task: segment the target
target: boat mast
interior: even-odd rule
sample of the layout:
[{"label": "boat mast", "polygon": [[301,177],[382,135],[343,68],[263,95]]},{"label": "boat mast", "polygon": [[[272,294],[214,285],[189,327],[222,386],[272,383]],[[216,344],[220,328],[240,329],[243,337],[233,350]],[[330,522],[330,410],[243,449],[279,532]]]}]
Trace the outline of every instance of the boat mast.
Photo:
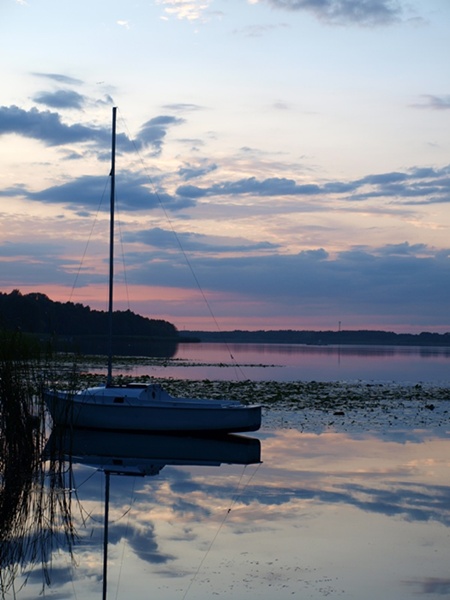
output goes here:
[{"label": "boat mast", "polygon": [[116,119],[117,107],[113,107],[112,112],[112,132],[111,167],[110,178],[111,176],[110,195],[110,228],[109,251],[109,301],[108,310],[109,320],[108,343],[108,368],[106,386],[111,385],[112,381],[112,357],[113,313],[113,287],[114,265],[114,218],[115,196],[115,163],[116,141]]},{"label": "boat mast", "polygon": [[102,593],[102,599],[105,600],[107,599],[107,571],[108,555],[108,551],[109,511],[110,483],[110,471],[105,470],[105,495],[104,518],[104,530],[103,553],[103,570]]}]

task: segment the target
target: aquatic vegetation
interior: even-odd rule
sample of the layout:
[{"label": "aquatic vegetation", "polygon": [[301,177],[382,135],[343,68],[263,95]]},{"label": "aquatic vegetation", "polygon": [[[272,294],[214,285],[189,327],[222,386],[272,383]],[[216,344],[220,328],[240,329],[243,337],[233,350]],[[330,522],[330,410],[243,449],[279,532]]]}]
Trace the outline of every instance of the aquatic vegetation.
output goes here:
[{"label": "aquatic vegetation", "polygon": [[69,501],[65,494],[60,494],[59,490],[64,489],[64,464],[54,458],[45,468],[43,455],[46,439],[46,416],[42,393],[44,370],[40,361],[40,349],[32,340],[19,334],[2,334],[0,348],[0,556],[0,591],[3,598],[13,586],[17,575],[37,561],[42,563],[43,585],[49,581],[49,563],[52,554],[51,549],[61,536],[72,543],[74,536]]},{"label": "aquatic vegetation", "polygon": [[[437,425],[450,428],[450,388],[444,385],[428,384],[375,383],[364,381],[334,381],[330,382],[312,381],[293,381],[289,382],[241,380],[197,380],[156,377],[149,375],[128,375],[125,367],[120,374],[114,378],[114,383],[126,385],[130,381],[145,383],[154,382],[161,383],[168,392],[175,396],[190,396],[221,399],[225,397],[247,403],[261,403],[265,412],[263,427],[282,426],[288,421],[301,430],[349,429],[349,428],[385,430],[394,427],[424,427]],[[104,374],[91,372],[98,363],[90,364],[90,357],[78,364],[77,384],[83,387],[104,383]],[[119,358],[124,365],[160,365],[159,360],[137,358],[133,360]],[[58,372],[61,384],[71,387],[69,375],[74,371],[67,362],[66,367]],[[186,361],[179,361],[176,366],[197,366]],[[279,417],[284,412],[289,412],[289,419]]]}]

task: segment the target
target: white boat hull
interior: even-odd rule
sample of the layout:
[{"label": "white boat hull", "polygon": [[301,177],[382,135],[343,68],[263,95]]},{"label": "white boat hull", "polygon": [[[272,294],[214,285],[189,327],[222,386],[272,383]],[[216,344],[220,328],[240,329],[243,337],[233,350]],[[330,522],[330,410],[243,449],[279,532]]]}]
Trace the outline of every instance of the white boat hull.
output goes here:
[{"label": "white boat hull", "polygon": [[261,423],[261,407],[257,405],[246,406],[237,401],[178,398],[172,397],[158,385],[152,384],[145,386],[138,385],[98,387],[75,393],[59,391],[47,391],[44,396],[54,424],[82,428],[128,431],[205,432],[242,432],[259,430]]}]

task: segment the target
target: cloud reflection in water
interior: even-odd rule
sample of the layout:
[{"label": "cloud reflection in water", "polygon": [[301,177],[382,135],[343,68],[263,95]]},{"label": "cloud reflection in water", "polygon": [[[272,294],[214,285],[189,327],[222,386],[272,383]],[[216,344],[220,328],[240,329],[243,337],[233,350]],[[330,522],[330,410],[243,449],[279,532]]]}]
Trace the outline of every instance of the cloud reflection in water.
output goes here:
[{"label": "cloud reflection in water", "polygon": [[[409,436],[399,435],[399,442],[374,435],[335,433],[315,434],[287,429],[261,433],[263,465],[223,465],[219,467],[167,465],[154,478],[111,477],[110,540],[110,588],[112,596],[146,598],[150,589],[162,600],[187,597],[205,599],[217,594],[227,597],[280,599],[294,596],[317,599],[329,595],[377,600],[381,597],[410,600],[411,593],[441,597],[449,592],[446,560],[450,520],[450,488],[448,481],[450,440],[418,431]],[[84,523],[77,518],[79,566],[72,571],[73,584],[56,575],[66,560],[63,555],[54,555],[53,591],[60,590],[66,598],[91,598],[97,592],[101,558],[103,474],[99,472],[89,478],[92,471],[84,466],[76,466],[75,479],[79,484],[78,495],[84,510]],[[28,593],[34,580],[29,578]]]}]

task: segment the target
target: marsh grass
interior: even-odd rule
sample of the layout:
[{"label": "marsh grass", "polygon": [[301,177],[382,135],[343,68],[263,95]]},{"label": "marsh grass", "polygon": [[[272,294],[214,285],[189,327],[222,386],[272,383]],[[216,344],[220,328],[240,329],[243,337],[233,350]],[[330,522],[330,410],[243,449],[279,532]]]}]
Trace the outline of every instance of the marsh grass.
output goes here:
[{"label": "marsh grass", "polygon": [[[42,567],[43,588],[50,580],[51,557],[54,546],[63,543],[72,548],[75,537],[71,514],[71,496],[65,493],[68,466],[59,456],[43,456],[47,436],[46,425],[46,413],[43,400],[44,374],[49,372],[46,366],[47,356],[43,356],[40,346],[33,338],[16,333],[1,333],[0,338],[0,583],[1,597],[5,598],[12,591],[15,596],[15,582],[18,574],[30,573],[32,566],[39,562]],[[21,579],[22,585],[28,580],[26,576]]]}]

